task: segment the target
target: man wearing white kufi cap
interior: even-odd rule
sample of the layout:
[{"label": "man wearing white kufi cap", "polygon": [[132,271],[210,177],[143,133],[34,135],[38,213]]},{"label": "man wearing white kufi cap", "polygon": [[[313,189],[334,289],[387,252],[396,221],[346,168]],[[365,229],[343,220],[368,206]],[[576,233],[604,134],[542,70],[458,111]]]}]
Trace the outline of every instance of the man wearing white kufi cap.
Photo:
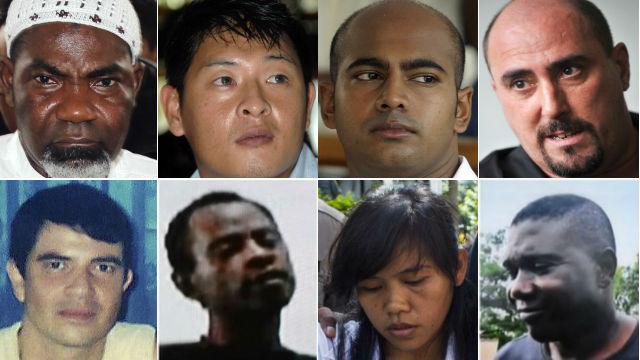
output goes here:
[{"label": "man wearing white kufi cap", "polygon": [[7,15],[5,33],[8,58],[3,58],[0,73],[0,87],[9,106],[13,107],[16,116],[18,132],[0,137],[0,177],[11,178],[72,177],[148,178],[156,176],[157,166],[155,161],[122,149],[127,133],[136,94],[140,86],[144,67],[138,60],[142,44],[139,20],[129,0],[13,0]]}]

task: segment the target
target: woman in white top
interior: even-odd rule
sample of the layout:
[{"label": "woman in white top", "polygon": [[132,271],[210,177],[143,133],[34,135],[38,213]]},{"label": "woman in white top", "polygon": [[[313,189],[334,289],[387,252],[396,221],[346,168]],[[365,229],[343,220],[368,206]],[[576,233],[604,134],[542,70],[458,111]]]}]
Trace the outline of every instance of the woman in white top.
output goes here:
[{"label": "woman in white top", "polygon": [[347,320],[338,323],[336,339],[329,339],[319,330],[319,359],[477,359],[477,290],[465,280],[467,253],[458,246],[453,208],[445,201],[421,187],[404,187],[381,190],[366,199],[352,212],[331,251],[331,274],[326,289],[327,294],[351,300]]}]

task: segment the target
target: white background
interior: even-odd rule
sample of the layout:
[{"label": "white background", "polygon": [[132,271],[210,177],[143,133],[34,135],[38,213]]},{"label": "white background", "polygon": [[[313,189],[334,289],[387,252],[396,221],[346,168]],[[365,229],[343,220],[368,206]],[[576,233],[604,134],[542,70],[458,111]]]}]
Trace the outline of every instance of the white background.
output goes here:
[{"label": "white background", "polygon": [[174,285],[170,277],[171,269],[164,245],[164,238],[170,221],[176,213],[186,207],[194,200],[211,191],[233,191],[242,196],[265,205],[272,213],[288,247],[296,277],[296,290],[291,302],[282,312],[280,333],[282,344],[289,349],[307,354],[316,354],[317,289],[317,180],[254,180],[244,179],[240,181],[203,180],[195,181],[158,180],[159,222],[158,255],[158,340],[160,344],[183,342],[196,342],[208,331],[208,314],[197,301],[186,299]]}]

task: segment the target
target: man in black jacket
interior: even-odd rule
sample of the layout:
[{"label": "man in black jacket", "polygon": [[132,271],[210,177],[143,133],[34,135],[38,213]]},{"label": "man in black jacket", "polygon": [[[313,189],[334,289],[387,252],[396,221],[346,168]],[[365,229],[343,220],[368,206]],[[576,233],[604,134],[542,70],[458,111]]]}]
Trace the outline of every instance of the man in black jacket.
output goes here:
[{"label": "man in black jacket", "polygon": [[279,340],[280,313],[283,307],[289,303],[295,289],[295,279],[286,244],[270,211],[262,205],[229,192],[212,192],[195,201],[176,215],[170,224],[165,239],[165,244],[173,271],[171,277],[177,287],[184,295],[201,303],[209,311],[209,333],[196,343],[160,346],[160,359],[309,359],[314,357],[299,355],[283,347]]},{"label": "man in black jacket", "polygon": [[608,24],[601,11],[589,1],[559,0],[542,0],[526,1],[514,0],[502,9],[490,24],[484,39],[484,54],[491,76],[492,85],[501,103],[507,121],[520,142],[521,146],[493,152],[480,163],[480,177],[638,177],[638,137],[637,120],[628,110],[623,93],[630,86],[629,53],[624,43],[614,44]]}]

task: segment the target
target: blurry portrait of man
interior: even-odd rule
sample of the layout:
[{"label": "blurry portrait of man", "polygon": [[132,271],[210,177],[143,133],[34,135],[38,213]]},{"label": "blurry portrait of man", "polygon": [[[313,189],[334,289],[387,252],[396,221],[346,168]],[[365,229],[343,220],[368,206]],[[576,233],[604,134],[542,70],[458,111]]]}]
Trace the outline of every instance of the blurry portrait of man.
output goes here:
[{"label": "blurry portrait of man", "polygon": [[[526,332],[503,345],[496,354],[495,359],[638,359],[638,340],[637,299],[637,270],[638,236],[638,191],[636,182],[593,181],[556,184],[545,182],[527,182],[531,194],[517,194],[517,184],[492,184],[483,190],[482,198],[487,199],[486,208],[495,213],[483,217],[480,221],[493,220],[499,224],[508,224],[502,246],[495,245],[495,236],[489,234],[492,225],[486,227],[484,238],[492,246],[501,247],[500,264],[505,272],[505,292],[499,291],[500,299],[482,298],[484,304],[481,329],[489,330],[493,326],[501,327],[505,334],[511,334],[522,325]],[[500,303],[509,304],[500,311],[514,314],[514,322],[491,323],[499,316],[494,305]],[[490,267],[481,266],[481,275],[492,277]],[[509,205],[503,201],[505,194],[510,196]],[[481,264],[486,264],[494,258],[486,258]],[[492,283],[482,279],[483,284]]]},{"label": "blurry portrait of man", "polygon": [[[79,183],[49,184],[35,182],[3,182],[0,186],[5,203],[3,214],[13,213],[12,219],[3,226],[9,231],[1,244],[4,258],[6,244],[9,252],[5,268],[11,288],[1,288],[3,327],[9,321],[18,318],[16,322],[0,330],[0,358],[7,360],[72,359],[120,360],[125,359],[156,359],[155,323],[155,252],[145,250],[139,220],[135,222],[119,202],[127,198],[123,195],[136,189],[142,202],[152,204],[149,209],[137,208],[133,214],[146,223],[148,218],[155,217],[155,185],[142,182],[132,183],[101,183],[101,188]],[[143,270],[140,259],[151,268]],[[110,192],[117,193],[118,202],[111,197]]]},{"label": "blurry portrait of man", "polygon": [[160,188],[161,227],[166,227],[164,242],[168,263],[160,265],[161,297],[160,317],[161,327],[168,329],[160,340],[160,359],[310,359],[316,357],[302,354],[314,354],[315,334],[312,330],[316,308],[315,282],[317,277],[314,249],[310,245],[314,244],[316,210],[314,184],[305,182],[286,184],[265,181],[253,182],[198,183],[187,190],[182,182],[162,181]]}]

